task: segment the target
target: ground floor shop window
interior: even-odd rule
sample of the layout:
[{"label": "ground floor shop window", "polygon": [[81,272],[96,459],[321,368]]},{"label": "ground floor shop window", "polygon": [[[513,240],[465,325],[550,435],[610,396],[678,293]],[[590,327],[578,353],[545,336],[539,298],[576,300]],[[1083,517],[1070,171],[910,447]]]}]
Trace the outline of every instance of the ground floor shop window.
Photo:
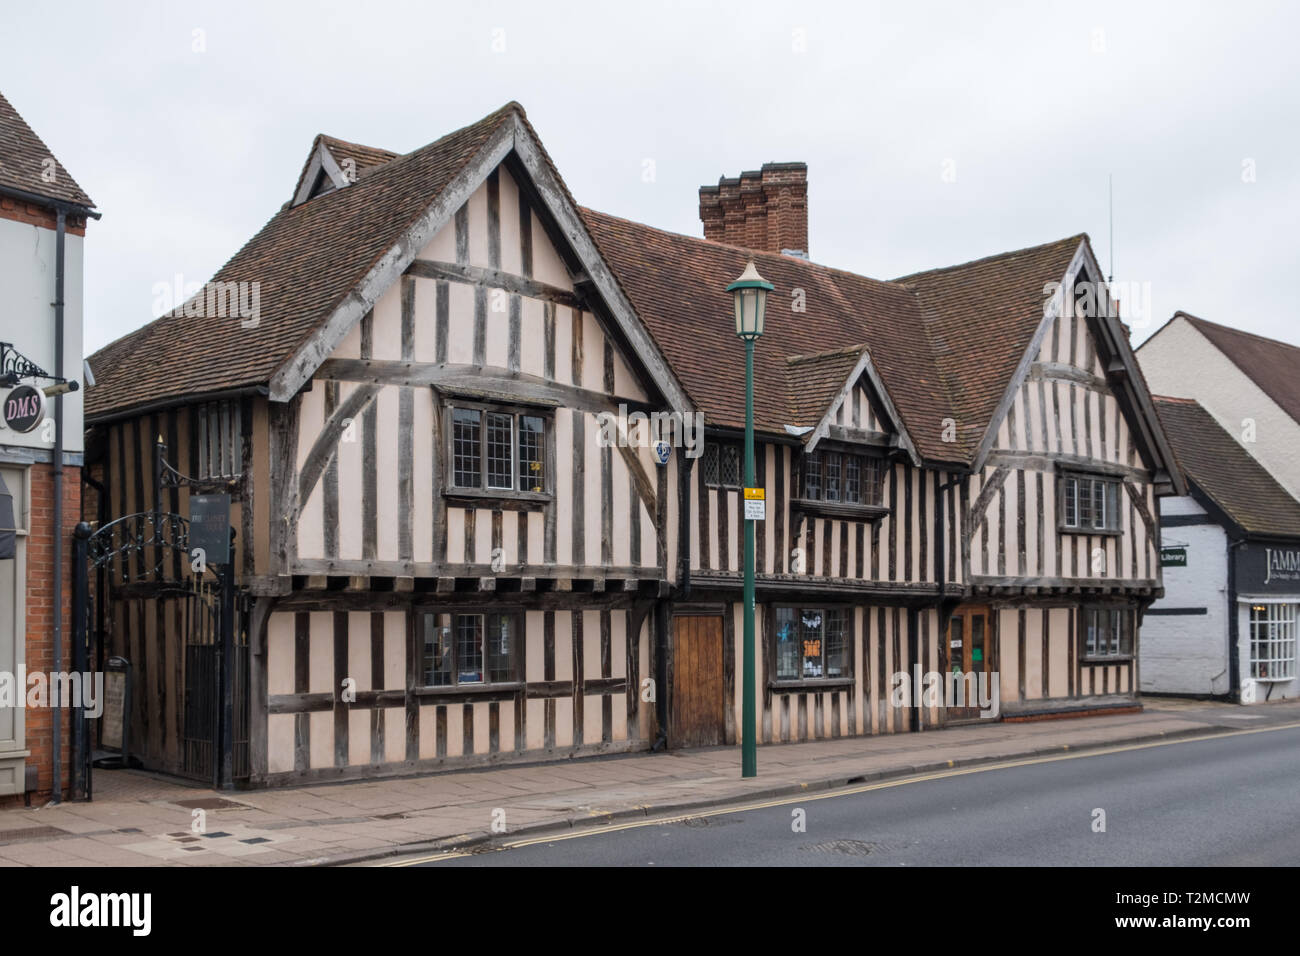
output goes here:
[{"label": "ground floor shop window", "polygon": [[1287,680],[1295,678],[1297,604],[1271,603],[1252,605],[1250,613],[1250,673],[1252,678],[1263,680]]},{"label": "ground floor shop window", "polygon": [[1082,608],[1081,615],[1081,629],[1085,637],[1085,658],[1092,659],[1121,658],[1131,657],[1133,650],[1133,620],[1131,610],[1124,608],[1094,608]]},{"label": "ground floor shop window", "polygon": [[419,617],[422,679],[424,686],[453,686],[508,682],[515,679],[515,653],[517,641],[521,635],[517,615],[505,613],[424,612]]},{"label": "ground floor shop window", "polygon": [[847,653],[847,610],[834,608],[828,609],[780,607],[776,609],[776,677],[777,681],[849,677]]}]

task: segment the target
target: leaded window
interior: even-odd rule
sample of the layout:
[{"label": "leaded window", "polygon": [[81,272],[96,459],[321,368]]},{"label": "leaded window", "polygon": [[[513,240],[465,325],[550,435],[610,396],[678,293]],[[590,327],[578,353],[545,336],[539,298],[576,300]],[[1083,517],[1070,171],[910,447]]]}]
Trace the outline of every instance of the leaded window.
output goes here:
[{"label": "leaded window", "polygon": [[515,680],[515,647],[520,636],[518,615],[509,613],[447,613],[427,612],[420,615],[421,669],[424,686],[452,686],[509,682]]},{"label": "leaded window", "polygon": [[1082,609],[1082,627],[1085,637],[1085,658],[1129,658],[1133,652],[1133,615],[1129,609],[1121,608],[1092,608]]},{"label": "leaded window", "polygon": [[775,611],[776,637],[775,675],[777,680],[811,680],[848,677],[851,673],[848,655],[848,612],[844,609],[777,607]]},{"label": "leaded window", "polygon": [[453,489],[542,493],[546,491],[547,420],[539,415],[491,408],[456,406],[451,409],[451,485]]},{"label": "leaded window", "polygon": [[1114,532],[1120,530],[1120,483],[1117,479],[1072,475],[1062,477],[1062,526],[1065,530]]},{"label": "leaded window", "polygon": [[810,500],[866,505],[877,505],[881,503],[884,470],[882,458],[835,451],[818,451],[804,459],[802,498]]},{"label": "leaded window", "polygon": [[710,441],[706,445],[703,456],[704,479],[707,486],[737,488],[741,483],[741,466],[742,454],[740,445],[729,442]]}]

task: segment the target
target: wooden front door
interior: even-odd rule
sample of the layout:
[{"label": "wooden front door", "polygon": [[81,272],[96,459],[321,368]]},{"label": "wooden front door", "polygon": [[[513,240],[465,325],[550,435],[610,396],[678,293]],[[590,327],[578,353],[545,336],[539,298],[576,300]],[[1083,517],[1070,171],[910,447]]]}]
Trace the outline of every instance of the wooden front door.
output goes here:
[{"label": "wooden front door", "polygon": [[[990,611],[987,606],[963,605],[954,610],[949,622],[947,652],[948,672],[962,675],[961,687],[965,695],[965,706],[949,706],[946,710],[947,722],[980,718],[979,698],[979,674],[987,675],[983,680],[991,680],[990,661],[992,654],[992,638],[990,624]],[[945,692],[950,694],[953,681],[945,682]],[[966,675],[976,675],[972,682]],[[972,700],[972,690],[976,696]]]},{"label": "wooden front door", "polygon": [[718,616],[683,615],[674,618],[673,665],[670,725],[670,745],[674,747],[694,747],[719,745],[725,742],[722,617]]}]

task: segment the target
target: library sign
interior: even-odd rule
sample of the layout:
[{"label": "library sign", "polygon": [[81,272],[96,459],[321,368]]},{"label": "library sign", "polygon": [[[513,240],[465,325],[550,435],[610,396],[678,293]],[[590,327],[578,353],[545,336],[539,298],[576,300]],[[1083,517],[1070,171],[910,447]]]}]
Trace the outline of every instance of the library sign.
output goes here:
[{"label": "library sign", "polygon": [[1267,593],[1300,594],[1300,543],[1279,546],[1250,543],[1242,548],[1237,557],[1237,582],[1238,590],[1245,593]]}]

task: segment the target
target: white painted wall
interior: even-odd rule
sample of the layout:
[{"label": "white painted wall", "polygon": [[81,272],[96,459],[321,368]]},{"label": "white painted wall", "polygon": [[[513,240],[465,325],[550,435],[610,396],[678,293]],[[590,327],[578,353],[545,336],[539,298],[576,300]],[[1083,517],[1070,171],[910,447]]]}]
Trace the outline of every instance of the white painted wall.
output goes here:
[{"label": "white painted wall", "polygon": [[[1150,388],[1154,394],[1195,399],[1294,496],[1300,498],[1300,423],[1291,418],[1239,368],[1188,321],[1178,316],[1141,346],[1136,353]],[[1243,422],[1251,418],[1255,424],[1255,442],[1243,442]]]},{"label": "white painted wall", "polygon": [[[1164,521],[1174,515],[1205,515],[1191,497],[1161,498],[1162,546],[1187,545],[1188,566],[1163,568],[1165,595],[1143,618],[1139,643],[1140,665],[1140,692],[1149,692],[1222,695],[1231,691],[1228,672],[1227,535],[1217,524],[1165,527]],[[1206,608],[1205,615],[1162,615],[1158,611],[1177,608]]]},{"label": "white painted wall", "polygon": [[[61,374],[82,384],[83,238],[69,234],[65,238],[65,307],[64,372],[55,369],[55,322],[54,318],[56,234],[53,230],[0,218],[0,341],[10,342],[19,352],[52,374]],[[83,449],[83,407],[81,391],[64,395],[64,447],[67,452],[80,453]],[[53,450],[52,429],[39,428],[24,434],[11,431],[0,422],[0,445]],[[35,379],[31,384],[42,386],[52,383]],[[49,401],[49,413],[52,419],[54,400]],[[10,390],[0,389],[0,401]]]}]

